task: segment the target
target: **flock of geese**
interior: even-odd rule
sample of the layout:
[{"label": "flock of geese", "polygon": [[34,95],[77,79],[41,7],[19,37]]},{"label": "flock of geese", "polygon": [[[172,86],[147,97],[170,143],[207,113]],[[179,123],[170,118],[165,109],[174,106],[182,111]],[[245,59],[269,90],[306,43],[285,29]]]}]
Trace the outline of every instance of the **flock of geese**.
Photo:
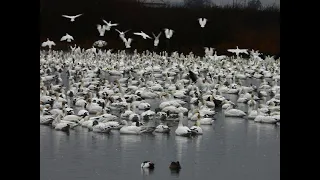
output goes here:
[{"label": "flock of geese", "polygon": [[[204,134],[200,126],[212,125],[215,120],[216,109],[221,109],[226,117],[237,117],[247,119],[259,123],[270,123],[280,125],[280,87],[278,83],[280,79],[280,60],[269,56],[264,60],[260,58],[256,51],[250,51],[250,59],[228,57],[226,56],[222,59],[211,58],[210,50],[207,50],[209,54],[202,58],[195,56],[191,53],[187,56],[174,52],[170,57],[165,51],[159,55],[155,53],[147,52],[140,54],[135,51],[131,56],[122,51],[115,53],[99,50],[97,54],[90,51],[71,51],[67,53],[58,51],[40,51],[40,124],[52,126],[55,130],[68,131],[79,126],[87,128],[91,131],[101,133],[109,133],[113,130],[119,130],[120,134],[169,133],[171,128],[167,122],[178,122],[178,126],[175,131],[176,136],[188,136]],[[258,87],[252,84],[245,86],[246,81],[253,78],[262,81]],[[234,94],[238,97],[237,102],[232,102],[227,98],[227,94]],[[236,108],[240,103],[248,106],[248,113]],[[187,121],[194,122],[191,127],[186,126]],[[62,81],[66,75],[67,82]]]},{"label": "flock of geese", "polygon": [[[244,49],[228,49],[229,52],[234,53],[237,57],[230,57],[223,55],[217,55],[213,48],[205,47],[205,57],[197,57],[191,53],[187,55],[179,54],[175,51],[170,55],[166,52],[157,53],[146,51],[140,54],[135,50],[133,54],[128,54],[124,51],[115,52],[97,49],[106,46],[107,42],[100,40],[94,42],[92,48],[85,50],[75,45],[70,52],[55,51],[51,48],[57,44],[48,39],[42,43],[42,47],[49,47],[49,51],[40,50],[40,124],[50,126],[56,130],[68,132],[78,127],[82,127],[97,133],[109,133],[113,131],[118,131],[122,134],[170,133],[172,126],[171,122],[178,122],[174,135],[189,137],[203,134],[201,126],[211,126],[215,121],[216,110],[221,110],[226,117],[237,117],[243,119],[252,120],[257,123],[266,123],[280,125],[280,60],[269,56],[264,59],[260,57],[261,53],[257,51]],[[119,24],[103,20],[104,25],[97,25],[97,29],[100,36],[104,36],[105,32]],[[115,29],[119,34],[120,39],[124,42],[126,50],[131,47],[132,38],[126,38],[125,34],[130,30],[122,31]],[[150,161],[145,161],[141,164],[141,168],[154,169],[154,163]],[[179,161],[170,163],[169,169],[174,170],[181,170]],[[71,43],[75,39],[67,33],[59,40]],[[171,39],[174,30],[165,28],[164,32],[167,39]],[[142,31],[132,33],[145,39],[153,39]],[[153,34],[155,48],[159,45],[161,32],[157,35]],[[83,14],[73,16],[61,15],[73,22]],[[201,29],[205,27],[207,18],[198,18]],[[248,107],[247,113],[237,108],[240,103]],[[237,96],[236,102],[232,102],[228,97],[231,93]],[[254,78],[261,83],[257,86],[250,83]],[[239,54],[247,54],[250,58],[242,58]]]},{"label": "flock of geese", "polygon": [[[104,24],[103,25],[99,24],[97,24],[97,29],[100,37],[104,36],[106,31],[110,31],[112,27],[118,26],[120,24],[116,23],[112,23],[110,20],[109,22],[103,19],[102,20]],[[126,38],[125,35],[130,30],[122,31],[119,30],[115,28],[115,29],[119,34],[120,39],[122,40],[124,44],[126,49],[132,48],[131,47],[131,43],[133,39],[131,38]],[[46,41],[42,43],[42,47],[49,47],[49,50],[50,49],[57,44],[56,43],[48,38],[47,39]],[[101,48],[106,46],[107,42],[103,40],[98,40],[93,43],[92,48],[97,47]],[[160,37],[162,33],[163,32],[160,32],[156,35],[152,32],[153,37],[154,41],[154,47],[158,47],[160,41]],[[168,28],[164,28],[165,37],[169,40],[173,36],[174,30]],[[67,33],[59,40],[61,41],[65,41],[69,43],[73,41],[74,41],[74,37]],[[152,37],[142,31],[138,32],[134,32],[133,34],[139,36],[141,36],[144,40],[148,39],[152,39]],[[77,18],[83,15],[84,14],[77,14],[79,15],[71,16],[67,15],[63,15],[61,16],[70,19],[70,22],[75,22],[76,18]],[[201,28],[204,28],[207,22],[207,18],[198,18],[198,22],[199,22]]]}]

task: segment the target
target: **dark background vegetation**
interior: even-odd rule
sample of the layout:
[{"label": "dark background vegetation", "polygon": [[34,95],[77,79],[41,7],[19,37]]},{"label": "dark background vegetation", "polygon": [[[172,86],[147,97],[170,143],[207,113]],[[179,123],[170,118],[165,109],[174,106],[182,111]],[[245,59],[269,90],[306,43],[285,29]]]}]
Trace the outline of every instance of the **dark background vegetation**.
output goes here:
[{"label": "dark background vegetation", "polygon": [[[151,32],[157,34],[165,28],[169,28],[175,31],[170,42],[170,50],[175,50],[185,53],[192,51],[196,54],[203,54],[203,46],[216,48],[219,54],[227,54],[227,49],[239,46],[239,48],[257,49],[266,54],[270,54],[274,55],[280,53],[280,9],[273,6],[262,8],[258,1],[253,0],[248,2],[247,6],[239,5],[233,5],[221,7],[206,4],[206,1],[186,0],[185,6],[179,7],[146,7],[142,4],[135,1],[115,0],[41,0],[40,17],[40,43],[44,41],[48,38],[56,42],[57,46],[54,49],[66,49],[68,46],[66,42],[60,42],[60,38],[67,33],[73,36],[75,40],[71,45],[75,43],[85,48],[90,48],[93,42],[100,39],[104,40],[108,42],[107,49],[124,49],[124,44],[119,38],[117,32],[112,29],[106,32],[105,37],[100,37],[96,27],[97,24],[103,24],[102,18],[108,21],[119,23],[118,29],[123,30],[132,29],[125,35],[134,39],[132,43],[132,48],[140,51],[148,49],[153,51],[153,40],[144,40],[140,37],[133,35],[132,32],[138,32],[142,30],[151,36]],[[72,23],[68,19],[61,17],[62,14],[75,15],[81,13],[85,14]],[[164,31],[161,36],[158,51],[167,49]],[[198,21],[198,17],[204,17],[208,19],[207,25],[204,29],[200,28]]]}]

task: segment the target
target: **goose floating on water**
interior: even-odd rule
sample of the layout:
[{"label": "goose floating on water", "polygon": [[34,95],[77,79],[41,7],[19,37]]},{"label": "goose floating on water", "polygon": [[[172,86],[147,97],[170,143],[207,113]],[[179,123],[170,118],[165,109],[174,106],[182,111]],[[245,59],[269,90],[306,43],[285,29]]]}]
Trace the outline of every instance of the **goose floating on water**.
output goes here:
[{"label": "goose floating on water", "polygon": [[[137,135],[155,133],[171,133],[172,126],[178,126],[173,134],[177,136],[189,136],[202,133],[203,126],[213,124],[216,111],[220,111],[221,106],[226,117],[230,116],[246,118],[259,123],[280,123],[280,87],[277,83],[280,79],[280,61],[268,56],[265,61],[261,61],[257,58],[236,58],[224,57],[220,59],[214,54],[214,60],[210,58],[214,50],[209,48],[205,49],[207,56],[198,57],[192,53],[186,55],[176,52],[170,53],[166,52],[158,53],[147,51],[140,53],[135,50],[129,54],[123,50],[113,52],[100,49],[105,43],[101,40],[88,50],[75,46],[66,54],[61,54],[57,51],[40,51],[40,109],[40,124],[51,125],[55,130],[72,131],[78,128],[84,128],[97,133],[109,133],[115,131],[119,131],[121,135],[126,134],[132,134]],[[239,109],[234,109],[234,104],[228,98],[238,102],[239,106],[249,106],[248,113],[243,112]],[[131,38],[126,39],[123,32],[119,32],[126,47],[130,49]],[[191,121],[197,121],[191,128],[182,124],[195,123]],[[252,84],[247,82],[252,78],[262,78],[253,80]],[[155,40],[160,37],[161,31],[157,36],[153,35]],[[63,78],[66,73],[68,83]],[[159,134],[156,136],[167,136]],[[188,117],[184,121],[184,116]],[[178,125],[175,120],[179,120]]]},{"label": "goose floating on water", "polygon": [[225,116],[228,117],[242,117],[246,116],[246,113],[241,110],[237,109],[233,109],[233,105],[229,106],[224,112]]},{"label": "goose floating on water", "polygon": [[190,129],[193,135],[202,135],[203,133],[203,131],[201,127],[200,126],[200,113],[198,113],[197,117],[198,115],[198,120],[196,122],[194,126],[190,127]]},{"label": "goose floating on water", "polygon": [[155,169],[154,168],[154,163],[153,163],[150,161],[143,161],[145,162],[141,163],[141,168]]},{"label": "goose floating on water", "polygon": [[169,133],[170,132],[170,128],[166,125],[165,125],[162,123],[161,123],[156,127],[155,132],[158,133]]},{"label": "goose floating on water", "polygon": [[192,132],[188,127],[183,125],[183,121],[182,123],[184,116],[183,118],[183,114],[181,111],[179,114],[179,123],[177,129],[175,130],[175,134],[178,136],[190,136]]}]

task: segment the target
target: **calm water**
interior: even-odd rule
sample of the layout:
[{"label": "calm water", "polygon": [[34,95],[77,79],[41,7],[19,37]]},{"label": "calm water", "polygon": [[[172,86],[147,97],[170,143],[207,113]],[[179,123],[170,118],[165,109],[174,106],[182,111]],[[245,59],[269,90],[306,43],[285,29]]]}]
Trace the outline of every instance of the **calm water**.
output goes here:
[{"label": "calm water", "polygon": [[[210,126],[202,126],[204,135],[193,138],[177,137],[174,133],[175,127],[173,127],[171,134],[167,135],[163,134],[149,135],[120,135],[118,131],[114,131],[109,135],[99,134],[91,132],[81,127],[71,131],[69,134],[53,130],[49,127],[45,126],[40,126],[40,180],[59,180],[88,179],[93,180],[106,179],[110,180],[123,179],[177,179],[192,180],[196,179],[243,180],[257,179],[262,180],[276,180],[280,179],[280,127],[268,124],[259,124],[252,121],[234,118],[226,118],[219,113],[214,125]],[[140,168],[140,163],[146,160],[150,160],[155,162],[155,170],[151,172],[143,172]],[[181,162],[182,169],[178,174],[171,172],[168,168],[170,162],[178,160]]]}]

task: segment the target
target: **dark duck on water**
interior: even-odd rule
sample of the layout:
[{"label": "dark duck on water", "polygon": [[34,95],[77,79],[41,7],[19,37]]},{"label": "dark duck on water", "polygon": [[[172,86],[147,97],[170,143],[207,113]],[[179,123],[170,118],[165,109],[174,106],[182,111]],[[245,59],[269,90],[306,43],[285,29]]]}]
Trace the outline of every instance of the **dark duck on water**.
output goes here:
[{"label": "dark duck on water", "polygon": [[181,168],[179,161],[175,161],[177,162],[171,162],[170,166],[168,167],[172,170],[180,170]]}]

